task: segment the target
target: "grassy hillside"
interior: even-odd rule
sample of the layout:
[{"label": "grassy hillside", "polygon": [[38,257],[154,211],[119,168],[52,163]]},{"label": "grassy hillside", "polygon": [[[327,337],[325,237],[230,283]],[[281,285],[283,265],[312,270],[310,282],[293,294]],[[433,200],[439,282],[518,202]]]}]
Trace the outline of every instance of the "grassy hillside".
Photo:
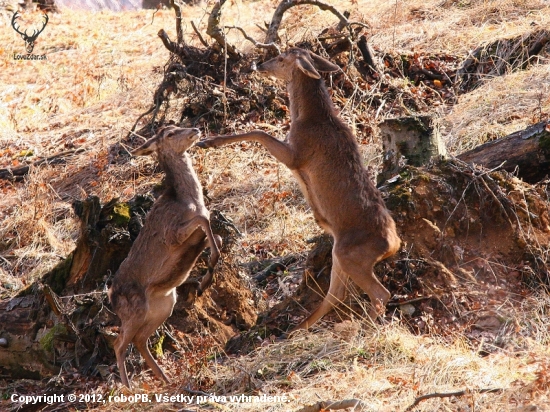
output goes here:
[{"label": "grassy hillside", "polygon": [[[0,180],[0,299],[7,300],[40,277],[71,252],[79,235],[79,227],[70,203],[96,194],[104,203],[117,196],[124,200],[151,190],[161,178],[151,158],[115,162],[112,147],[125,151],[124,140],[139,115],[149,109],[169,55],[156,34],[162,28],[176,39],[173,10],[114,13],[63,10],[62,14],[51,14],[47,29],[38,37],[34,53],[47,55],[47,61],[15,61],[12,55],[24,53],[24,42],[10,27],[10,13],[0,14],[0,168],[13,168],[68,150],[65,164],[35,166],[22,181]],[[197,396],[205,394],[186,392],[187,386],[216,396],[253,395],[287,396],[287,402],[239,403],[209,397],[202,405],[157,401],[137,406],[122,402],[106,404],[88,402],[88,410],[211,410],[294,411],[322,400],[361,399],[372,411],[403,411],[421,394],[472,390],[463,396],[425,400],[414,411],[511,411],[548,410],[550,378],[548,296],[544,288],[522,289],[507,294],[504,313],[492,308],[479,319],[477,340],[427,312],[422,315],[428,327],[415,334],[407,316],[387,316],[382,324],[373,326],[359,315],[339,323],[337,315],[322,322],[312,331],[282,342],[266,337],[256,351],[242,356],[227,356],[206,335],[202,351],[168,354],[159,362],[175,382],[164,387],[145,371],[133,377],[138,393]],[[385,100],[381,84],[402,96],[376,110],[362,109],[360,101],[333,95],[343,117],[356,130],[366,164],[376,173],[381,162],[381,147],[376,125],[387,117],[412,113],[406,99],[416,99],[422,112],[438,114],[448,151],[453,155],[548,118],[550,111],[550,55],[542,53],[538,63],[494,77],[488,75],[478,87],[461,95],[453,87],[443,90],[387,75],[374,86],[360,85],[357,96]],[[328,1],[342,11],[350,10],[352,20],[368,24],[367,36],[381,64],[383,56],[451,56],[459,63],[475,48],[549,27],[550,5],[546,0],[465,1],[460,0]],[[224,211],[244,235],[233,250],[235,263],[308,252],[308,240],[320,233],[292,175],[257,145],[241,145],[217,151],[191,150],[194,164],[211,199],[208,207]],[[113,395],[131,393],[117,385],[116,370],[110,368],[103,378],[82,376],[69,369],[53,380],[39,382],[0,380],[0,390],[6,400],[13,393],[54,393],[57,384],[79,393]],[[286,45],[315,40],[322,30],[337,23],[333,15],[308,5],[289,11],[279,34]],[[264,36],[258,26],[269,20],[278,2],[233,0],[223,7],[223,25],[240,27],[261,42]],[[202,46],[190,23],[191,18],[204,34],[212,1],[184,9],[184,37],[189,44]],[[228,113],[224,127],[228,132],[261,128],[281,138],[288,118],[259,124]],[[252,45],[233,29],[227,37],[242,53],[252,52]],[[26,15],[21,24],[36,24],[41,15]],[[497,339],[504,343],[487,350],[484,341]],[[548,244],[540,244],[540,253],[548,259]],[[3,408],[18,406],[3,399]],[[539,188],[548,196],[547,183]],[[472,305],[472,312],[486,310]],[[261,81],[250,73],[251,82]],[[274,294],[285,295],[282,287]]]}]

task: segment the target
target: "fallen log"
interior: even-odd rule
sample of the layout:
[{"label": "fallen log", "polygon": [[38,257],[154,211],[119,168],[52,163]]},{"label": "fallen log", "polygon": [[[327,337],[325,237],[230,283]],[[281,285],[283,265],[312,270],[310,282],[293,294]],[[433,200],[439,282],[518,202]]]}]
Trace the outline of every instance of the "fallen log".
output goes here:
[{"label": "fallen log", "polygon": [[509,172],[514,173],[528,183],[536,183],[542,180],[550,174],[550,122],[541,122],[527,128],[504,137],[484,144],[456,157],[467,163],[481,165],[489,169],[500,167]]}]

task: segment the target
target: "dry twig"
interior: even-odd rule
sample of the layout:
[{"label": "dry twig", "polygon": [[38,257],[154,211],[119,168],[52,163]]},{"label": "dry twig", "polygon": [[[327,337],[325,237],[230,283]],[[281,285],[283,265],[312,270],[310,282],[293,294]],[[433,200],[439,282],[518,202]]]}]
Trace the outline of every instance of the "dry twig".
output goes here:
[{"label": "dry twig", "polygon": [[317,0],[283,0],[276,9],[274,13],[266,35],[265,44],[275,43],[278,39],[278,32],[284,13],[292,7],[303,5],[314,5],[325,11],[329,11],[339,19],[340,23],[340,27],[347,27],[351,29],[351,25],[358,25],[364,27],[369,27],[366,24],[358,22],[350,22],[345,15],[340,12],[333,6]]},{"label": "dry twig", "polygon": [[221,8],[226,0],[220,0],[216,2],[212,10],[208,19],[207,34],[211,37],[232,56],[238,56],[238,53],[234,46],[228,43],[227,42],[225,34],[220,27],[221,13]]},{"label": "dry twig", "polygon": [[398,302],[388,302],[386,306],[389,307],[396,307],[408,304],[416,303],[424,300],[428,300],[433,298],[432,294],[427,296],[422,296],[404,301]]},{"label": "dry twig", "polygon": [[246,34],[246,32],[241,27],[233,26],[225,26],[225,28],[230,29],[236,29],[240,31],[245,39],[249,41],[254,44],[255,47],[262,48],[275,51],[279,54],[280,54],[280,50],[278,46],[274,43],[270,43],[268,44],[259,42],[254,39]]},{"label": "dry twig", "polygon": [[209,46],[209,44],[205,41],[200,32],[196,26],[193,20],[191,20],[191,25],[198,37],[200,42],[206,47],[208,48]]},{"label": "dry twig", "polygon": [[84,147],[76,149],[65,151],[36,161],[29,165],[22,166],[14,168],[0,169],[0,179],[15,181],[22,180],[24,175],[28,174],[31,168],[31,167],[38,166],[44,163],[50,164],[57,164],[64,163],[69,155],[74,155],[79,154],[85,151]]},{"label": "dry twig", "polygon": [[325,401],[319,402],[313,405],[309,405],[302,408],[295,412],[316,412],[332,410],[338,410],[350,408],[354,408],[353,411],[365,411],[369,409],[365,403],[360,400],[356,399],[347,399],[349,400],[335,401]]},{"label": "dry twig", "polygon": [[176,24],[177,40],[179,44],[183,44],[183,35],[181,21],[182,21],[181,12],[180,6],[178,2],[174,0],[171,0],[171,5],[174,9],[176,17]]},{"label": "dry twig", "polygon": [[503,389],[495,388],[493,389],[478,389],[464,390],[455,392],[443,393],[433,393],[421,396],[416,398],[414,402],[410,406],[406,408],[404,412],[410,411],[421,402],[428,399],[437,398],[443,398],[456,396],[457,397],[466,395],[472,393],[477,393],[481,394],[486,393],[501,393]]}]

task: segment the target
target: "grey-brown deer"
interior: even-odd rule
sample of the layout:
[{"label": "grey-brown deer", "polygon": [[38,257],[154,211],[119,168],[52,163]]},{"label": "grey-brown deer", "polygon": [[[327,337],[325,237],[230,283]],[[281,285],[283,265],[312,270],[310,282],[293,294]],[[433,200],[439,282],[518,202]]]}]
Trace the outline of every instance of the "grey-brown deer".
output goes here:
[{"label": "grey-brown deer", "polygon": [[328,293],[318,308],[294,329],[307,329],[328,312],[345,297],[348,277],[369,295],[371,303],[370,316],[374,321],[383,311],[391,295],[373,273],[373,267],[377,262],[394,254],[400,248],[400,240],[397,234],[394,221],[386,208],[380,193],[371,181],[363,164],[356,139],[350,129],[337,115],[324,82],[319,72],[336,72],[340,67],[309,51],[297,48],[293,48],[258,66],[259,73],[286,81],[289,96],[291,123],[289,132],[285,140],[281,141],[261,131],[253,131],[242,134],[210,137],[197,143],[200,148],[217,147],[235,142],[252,141],[261,143],[272,155],[289,168],[297,179],[318,224],[334,238],[332,257],[333,263]]},{"label": "grey-brown deer", "polygon": [[147,346],[148,339],[171,314],[176,300],[176,288],[186,281],[192,268],[202,251],[209,245],[211,251],[207,271],[198,288],[199,295],[209,286],[213,278],[213,270],[220,256],[221,238],[212,234],[208,212],[205,206],[201,187],[186,150],[200,137],[199,129],[187,129],[169,125],[159,130],[157,134],[131,153],[136,156],[157,153],[159,165],[166,174],[164,191],[146,217],[145,222],[128,255],[115,275],[108,291],[110,301],[115,312],[121,320],[120,331],[114,345],[120,376],[123,384],[130,387],[125,362],[127,346],[132,342],[142,355],[146,363],[156,376],[165,381],[170,381],[153,358]]}]

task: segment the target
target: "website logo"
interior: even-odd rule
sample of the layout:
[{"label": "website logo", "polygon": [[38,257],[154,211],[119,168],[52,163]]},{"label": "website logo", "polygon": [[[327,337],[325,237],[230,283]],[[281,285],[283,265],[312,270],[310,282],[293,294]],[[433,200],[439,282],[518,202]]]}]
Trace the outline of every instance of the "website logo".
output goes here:
[{"label": "website logo", "polygon": [[25,42],[25,47],[28,54],[30,56],[34,48],[34,44],[39,35],[45,28],[49,20],[47,14],[43,14],[44,21],[43,22],[42,28],[38,29],[33,29],[33,33],[29,35],[27,32],[30,29],[26,29],[23,33],[20,29],[18,24],[16,20],[20,17],[19,12],[15,12],[12,18],[11,24],[13,28],[17,33],[21,35],[21,36]]}]

